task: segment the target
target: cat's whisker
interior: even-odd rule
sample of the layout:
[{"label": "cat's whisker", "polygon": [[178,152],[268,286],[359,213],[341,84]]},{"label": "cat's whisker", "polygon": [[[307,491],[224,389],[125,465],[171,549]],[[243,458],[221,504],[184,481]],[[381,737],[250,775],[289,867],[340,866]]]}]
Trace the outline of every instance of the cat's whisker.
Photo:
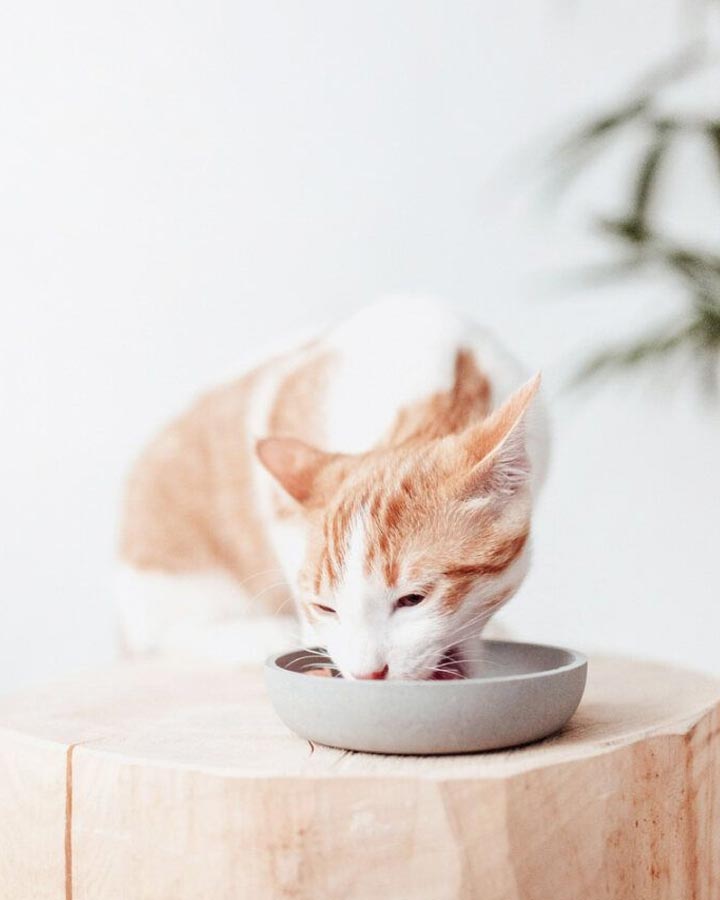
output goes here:
[{"label": "cat's whisker", "polygon": [[320,648],[312,647],[301,646],[299,649],[311,654],[322,657],[327,657],[327,652]]},{"label": "cat's whisker", "polygon": [[313,660],[316,665],[328,665],[334,667],[334,663],[324,654],[306,653],[307,654],[295,658],[294,662],[300,662],[306,660]]},{"label": "cat's whisker", "polygon": [[[489,617],[486,611],[482,612],[468,621],[456,627],[448,636],[448,643],[445,649],[450,649],[458,640],[458,636],[468,631],[471,627],[481,625],[478,635],[480,634]],[[462,639],[467,640],[469,636],[465,635]]]},{"label": "cat's whisker", "polygon": [[[275,610],[274,609],[273,615],[279,615],[281,612],[293,599],[292,593],[288,591],[288,595],[281,605]],[[291,586],[288,584],[288,589]]]},{"label": "cat's whisker", "polygon": [[[292,588],[288,580],[284,578],[277,580],[266,586],[261,589],[262,592],[282,586]],[[257,596],[257,594],[252,596]]]},{"label": "cat's whisker", "polygon": [[476,625],[480,624],[485,625],[489,619],[491,617],[486,609],[472,617],[467,621],[458,625],[455,631],[459,632]]},{"label": "cat's whisker", "polygon": [[453,680],[467,679],[467,676],[462,672],[458,671],[458,669],[453,667],[447,668],[441,665],[434,666],[429,666],[423,667],[419,672],[424,673],[431,677],[438,674],[450,674],[453,676]]},{"label": "cat's whisker", "polygon": [[262,596],[270,591],[275,590],[281,587],[285,587],[290,588],[290,584],[285,580],[283,580],[267,586],[251,597],[251,601],[254,602],[258,600]]},{"label": "cat's whisker", "polygon": [[[474,638],[479,638],[482,633],[482,627],[486,621],[484,615],[465,623],[450,633],[447,642],[443,647],[438,650],[443,654],[452,649],[462,642],[471,640]],[[477,635],[469,630],[480,625]]]},{"label": "cat's whisker", "polygon": [[310,655],[322,657],[326,657],[327,655],[325,651],[320,648],[313,647],[309,647],[302,645],[298,649]]},{"label": "cat's whisker", "polygon": [[309,660],[314,660],[306,665],[317,667],[325,666],[334,668],[334,665],[324,662],[320,662],[316,660],[311,656],[305,656],[297,658],[292,662],[298,663]]},{"label": "cat's whisker", "polygon": [[248,581],[261,576],[273,575],[277,573],[283,574],[283,569],[278,566],[268,569],[255,572],[242,579],[237,582],[238,587],[244,586]]},{"label": "cat's whisker", "polygon": [[459,624],[455,630],[462,629],[472,624],[485,620],[489,619],[489,613],[484,607],[483,610],[473,616],[468,620]]},{"label": "cat's whisker", "polygon": [[515,672],[516,668],[510,664],[502,664],[495,661],[484,659],[473,660],[472,658],[467,660],[458,660],[459,665],[465,665],[473,663],[480,663],[490,671],[494,670],[502,672],[507,671]]}]

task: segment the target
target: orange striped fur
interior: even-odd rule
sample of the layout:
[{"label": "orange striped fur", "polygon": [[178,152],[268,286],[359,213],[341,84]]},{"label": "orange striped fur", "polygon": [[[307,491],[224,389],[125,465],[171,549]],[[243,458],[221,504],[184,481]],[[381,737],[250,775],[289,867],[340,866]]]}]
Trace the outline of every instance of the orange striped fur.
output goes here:
[{"label": "orange striped fur", "polygon": [[337,349],[319,341],[267,363],[236,382],[211,392],[154,440],[134,468],[129,484],[121,532],[121,559],[133,572],[164,573],[178,578],[198,572],[221,571],[239,588],[251,581],[257,608],[278,612],[293,598],[308,640],[325,645],[346,677],[443,678],[471,673],[474,663],[467,653],[489,617],[515,592],[527,569],[532,506],[532,461],[527,442],[527,413],[539,386],[537,377],[497,404],[494,386],[472,346],[456,345],[452,355],[452,375],[446,386],[398,407],[371,445],[357,452],[336,452],[328,437],[330,394],[344,362]]}]

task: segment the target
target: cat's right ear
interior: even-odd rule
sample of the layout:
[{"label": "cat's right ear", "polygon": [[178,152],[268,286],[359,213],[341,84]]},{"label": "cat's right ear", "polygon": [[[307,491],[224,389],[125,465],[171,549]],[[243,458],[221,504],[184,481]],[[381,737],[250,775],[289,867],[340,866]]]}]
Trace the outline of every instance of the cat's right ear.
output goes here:
[{"label": "cat's right ear", "polygon": [[261,463],[267,470],[292,497],[303,505],[310,505],[317,492],[319,478],[329,462],[336,458],[335,454],[326,453],[298,439],[287,437],[272,437],[259,440],[256,445],[256,453]]},{"label": "cat's right ear", "polygon": [[514,393],[494,412],[478,424],[470,427],[460,437],[460,444],[464,452],[464,465],[470,469],[461,477],[462,491],[465,499],[474,500],[484,496],[508,498],[528,483],[531,473],[531,465],[526,443],[526,415],[540,387],[540,374],[538,373]]}]

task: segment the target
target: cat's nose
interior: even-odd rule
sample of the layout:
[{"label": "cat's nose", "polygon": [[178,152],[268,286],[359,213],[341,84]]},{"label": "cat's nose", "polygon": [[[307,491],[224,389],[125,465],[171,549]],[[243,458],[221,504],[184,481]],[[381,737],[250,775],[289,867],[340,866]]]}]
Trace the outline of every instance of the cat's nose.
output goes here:
[{"label": "cat's nose", "polygon": [[373,672],[358,674],[360,673],[353,673],[352,678],[358,680],[384,680],[388,674],[388,666],[387,664],[381,669]]}]

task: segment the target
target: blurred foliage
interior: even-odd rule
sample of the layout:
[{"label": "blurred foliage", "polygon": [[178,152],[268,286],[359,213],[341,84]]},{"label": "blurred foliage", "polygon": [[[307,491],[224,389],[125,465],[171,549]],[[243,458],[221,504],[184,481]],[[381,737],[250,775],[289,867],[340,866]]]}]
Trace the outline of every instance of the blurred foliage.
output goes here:
[{"label": "blurred foliage", "polygon": [[676,239],[663,234],[656,220],[660,200],[665,218],[672,217],[672,197],[665,192],[659,197],[660,178],[670,150],[689,138],[704,140],[717,164],[711,174],[720,183],[720,118],[662,113],[659,98],[663,90],[709,64],[707,53],[704,48],[691,48],[663,66],[647,74],[623,102],[597,116],[568,137],[555,153],[553,186],[556,193],[567,188],[578,175],[632,129],[642,134],[643,146],[629,174],[627,199],[623,213],[615,217],[597,217],[595,225],[600,236],[614,245],[616,257],[610,264],[583,271],[583,282],[602,286],[625,277],[661,273],[675,280],[684,310],[677,320],[630,343],[609,347],[591,357],[576,375],[578,381],[619,368],[632,366],[680,351],[688,352],[700,371],[706,386],[717,393],[720,365],[720,234],[709,235],[709,246],[718,245],[718,253],[678,243]]}]

